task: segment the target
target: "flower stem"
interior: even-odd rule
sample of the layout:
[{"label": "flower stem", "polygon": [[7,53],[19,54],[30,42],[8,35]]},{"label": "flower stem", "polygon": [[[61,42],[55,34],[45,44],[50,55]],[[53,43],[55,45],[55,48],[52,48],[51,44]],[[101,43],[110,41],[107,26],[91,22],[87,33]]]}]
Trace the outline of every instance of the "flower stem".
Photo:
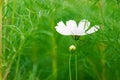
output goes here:
[{"label": "flower stem", "polygon": [[71,71],[71,54],[70,52],[69,61],[69,76],[70,80],[72,80]]},{"label": "flower stem", "polygon": [[78,80],[77,68],[77,53],[75,56],[75,70],[76,76],[76,80]]}]

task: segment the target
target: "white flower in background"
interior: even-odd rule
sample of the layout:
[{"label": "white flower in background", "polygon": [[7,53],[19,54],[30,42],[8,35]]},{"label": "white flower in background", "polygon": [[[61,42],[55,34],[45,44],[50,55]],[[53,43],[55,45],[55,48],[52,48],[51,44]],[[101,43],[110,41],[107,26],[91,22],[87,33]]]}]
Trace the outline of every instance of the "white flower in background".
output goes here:
[{"label": "white flower in background", "polygon": [[81,36],[93,33],[97,31],[98,31],[99,27],[100,26],[96,25],[90,28],[90,22],[87,20],[84,19],[80,21],[78,25],[76,23],[74,20],[70,20],[66,22],[66,26],[62,21],[58,22],[57,26],[55,27],[57,32],[63,35],[70,35],[77,36]]}]

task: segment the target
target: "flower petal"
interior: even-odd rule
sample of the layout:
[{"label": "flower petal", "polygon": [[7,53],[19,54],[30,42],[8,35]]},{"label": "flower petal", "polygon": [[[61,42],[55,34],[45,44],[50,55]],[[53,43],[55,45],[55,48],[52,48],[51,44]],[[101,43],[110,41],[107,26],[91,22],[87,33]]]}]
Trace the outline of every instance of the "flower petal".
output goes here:
[{"label": "flower petal", "polygon": [[76,33],[76,35],[81,36],[86,35],[86,33],[85,32],[81,32],[77,30]]},{"label": "flower petal", "polygon": [[72,32],[70,33],[74,33],[75,32],[73,31],[77,29],[77,25],[75,21],[74,20],[70,20],[66,22],[66,24],[67,28]]},{"label": "flower petal", "polygon": [[73,35],[78,36],[82,36],[87,34],[84,32],[82,32],[77,29],[78,30],[73,30],[72,36]]},{"label": "flower petal", "polygon": [[67,28],[63,22],[62,21],[57,24],[59,25],[55,27],[57,32],[63,35],[71,35],[71,31],[70,33],[69,29],[67,29]]},{"label": "flower petal", "polygon": [[56,24],[61,27],[66,27],[64,23],[62,22],[64,21],[61,21]]},{"label": "flower petal", "polygon": [[99,30],[97,29],[101,28],[97,25],[94,26],[87,31],[86,33],[89,34],[93,33],[97,31]]},{"label": "flower petal", "polygon": [[78,25],[78,28],[80,32],[84,32],[89,28],[90,24],[91,23],[87,20],[84,19],[80,21]]}]

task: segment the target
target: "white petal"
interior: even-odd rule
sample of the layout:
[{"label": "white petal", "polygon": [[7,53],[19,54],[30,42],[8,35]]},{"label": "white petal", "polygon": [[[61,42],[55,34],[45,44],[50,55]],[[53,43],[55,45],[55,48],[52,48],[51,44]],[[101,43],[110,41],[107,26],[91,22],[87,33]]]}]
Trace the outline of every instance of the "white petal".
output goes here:
[{"label": "white petal", "polygon": [[93,33],[97,31],[98,31],[98,30],[100,27],[96,25],[94,26],[87,31],[86,33],[89,34]]},{"label": "white petal", "polygon": [[87,20],[84,19],[79,22],[78,27],[79,31],[83,33],[84,32],[89,28],[90,24],[91,23]]},{"label": "white petal", "polygon": [[85,35],[87,33],[83,32],[82,32],[77,29],[75,29],[74,31],[73,29],[72,35],[79,36]]},{"label": "white petal", "polygon": [[56,24],[61,27],[66,27],[64,23],[62,22],[64,21],[60,21],[60,22]]},{"label": "white petal", "polygon": [[66,23],[67,28],[72,32],[70,33],[74,33],[75,30],[77,30],[77,25],[75,21],[74,20],[70,20],[66,22]]},{"label": "white petal", "polygon": [[78,30],[74,32],[76,33],[75,34],[79,36],[82,36],[87,34],[84,32],[82,32]]},{"label": "white petal", "polygon": [[59,25],[55,27],[57,32],[63,35],[71,35],[71,31],[70,33],[69,29],[67,29],[67,28],[63,22],[62,21],[57,24]]}]

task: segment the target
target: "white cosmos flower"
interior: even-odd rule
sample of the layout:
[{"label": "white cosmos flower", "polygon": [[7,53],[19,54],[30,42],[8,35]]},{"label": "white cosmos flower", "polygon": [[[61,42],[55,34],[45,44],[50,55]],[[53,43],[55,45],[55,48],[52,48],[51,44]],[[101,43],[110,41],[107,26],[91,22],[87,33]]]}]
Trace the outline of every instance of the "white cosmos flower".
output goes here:
[{"label": "white cosmos flower", "polygon": [[90,27],[90,22],[87,20],[84,19],[80,21],[78,25],[76,23],[74,20],[70,20],[66,22],[66,26],[63,22],[63,21],[58,22],[56,27],[55,27],[57,32],[63,35],[70,35],[77,36],[81,36],[93,33],[97,31],[98,31],[99,27],[100,26],[96,25],[91,28]]}]

